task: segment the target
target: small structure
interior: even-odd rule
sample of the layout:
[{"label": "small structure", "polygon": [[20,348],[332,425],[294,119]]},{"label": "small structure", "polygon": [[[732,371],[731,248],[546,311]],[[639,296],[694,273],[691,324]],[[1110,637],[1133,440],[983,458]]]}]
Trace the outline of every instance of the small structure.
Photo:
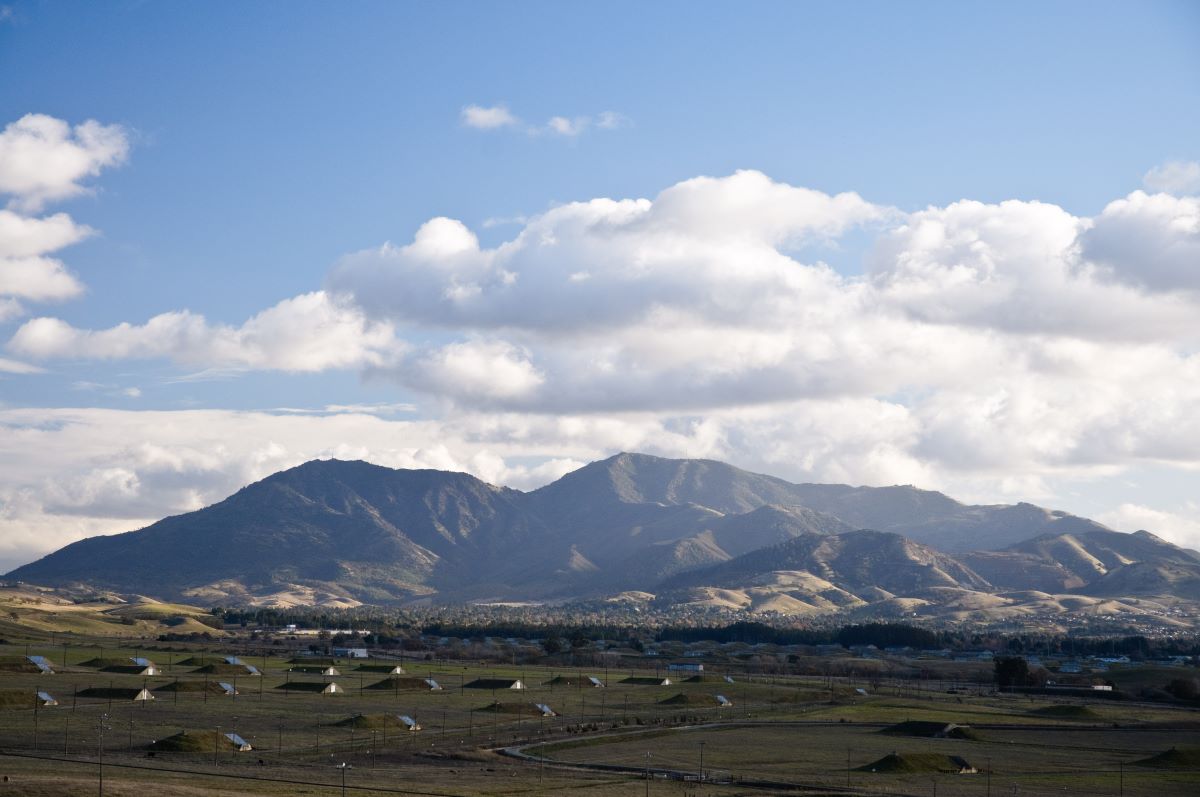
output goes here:
[{"label": "small structure", "polygon": [[727,698],[724,695],[718,694],[715,697],[719,707],[732,707],[733,703]]},{"label": "small structure", "polygon": [[735,683],[734,679],[730,676],[726,674],[723,678],[724,681],[729,684],[733,684]]},{"label": "small structure", "polygon": [[133,666],[139,670],[135,674],[146,676],[154,676],[159,674],[159,670],[155,664],[147,658],[143,657],[130,657]]},{"label": "small structure", "polygon": [[333,656],[354,659],[365,659],[369,658],[368,648],[333,647]]},{"label": "small structure", "polygon": [[555,717],[557,715],[548,704],[542,703],[534,703],[535,706],[543,717]]},{"label": "small structure", "polygon": [[606,686],[598,677],[588,676],[587,680],[592,687],[601,688]]},{"label": "small structure", "polygon": [[218,685],[225,695],[230,696],[235,696],[239,694],[235,687],[231,684],[227,682],[218,682]]},{"label": "small structure", "polygon": [[668,672],[685,672],[700,673],[704,671],[704,664],[696,662],[684,662],[682,663],[672,663],[668,664]]},{"label": "small structure", "polygon": [[958,774],[978,774],[978,769],[970,764],[966,759],[960,756],[952,756],[948,756],[952,764],[956,766]]},{"label": "small structure", "polygon": [[239,752],[248,752],[253,750],[253,747],[243,739],[240,735],[230,732],[232,733],[225,733],[224,736]]},{"label": "small structure", "polygon": [[442,688],[437,681],[432,678],[426,678],[422,680],[431,691],[441,691]]},{"label": "small structure", "polygon": [[223,659],[226,664],[233,665],[239,665],[244,666],[244,662],[238,657],[234,655],[224,656]]},{"label": "small structure", "polygon": [[497,689],[514,690],[522,690],[527,689],[520,679],[502,678],[480,678],[465,684],[463,688],[499,690]]},{"label": "small structure", "polygon": [[54,674],[54,672],[49,661],[45,657],[38,655],[31,655],[26,657],[29,662],[38,668],[39,674]]},{"label": "small structure", "polygon": [[345,692],[345,690],[334,682],[330,682],[323,687],[320,691],[323,694],[341,694]]},{"label": "small structure", "polygon": [[399,715],[398,719],[403,726],[410,732],[414,732],[422,730],[422,727],[411,717],[407,715]]},{"label": "small structure", "polygon": [[861,696],[869,696],[869,693],[865,689],[861,688],[855,688],[855,693]]},{"label": "small structure", "polygon": [[36,695],[36,700],[40,706],[47,707],[57,706],[58,702],[55,698],[45,691],[38,691]]}]

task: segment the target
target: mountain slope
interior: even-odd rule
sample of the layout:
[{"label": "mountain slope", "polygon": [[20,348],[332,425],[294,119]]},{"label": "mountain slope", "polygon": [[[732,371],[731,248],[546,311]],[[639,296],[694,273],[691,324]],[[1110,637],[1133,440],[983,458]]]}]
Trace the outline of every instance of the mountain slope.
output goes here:
[{"label": "mountain slope", "polygon": [[314,461],[267,478],[206,509],[164,519],[140,531],[80,541],[8,574],[12,578],[55,585],[83,582],[125,591],[138,583],[143,591],[174,595],[213,583],[233,581],[253,592],[299,584],[319,584],[337,594],[347,594],[359,599],[382,599],[432,592],[438,583],[470,577],[483,559],[502,553],[506,546],[541,534],[540,523],[515,504],[521,493],[488,485],[469,475],[436,471],[397,471],[360,462]]},{"label": "mountain slope", "polygon": [[[715,601],[802,612],[885,605],[902,614],[917,601],[983,605],[980,595],[1008,591],[1052,596],[1192,593],[1200,582],[1200,557],[1147,534],[1119,534],[1085,519],[1029,506],[968,506],[938,493],[907,487],[869,488],[838,485],[799,485],[706,460],[672,460],[636,454],[623,454],[586,466],[530,494],[487,484],[467,474],[427,470],[393,470],[361,462],[315,461],[271,476],[208,508],[165,519],[139,531],[81,541],[12,572],[10,578],[56,586],[79,584],[121,592],[218,602],[322,603],[576,599],[663,588],[670,592],[707,589]],[[1001,550],[946,553],[1007,539]],[[885,528],[861,531],[866,520]],[[941,551],[923,541],[941,539]]]}]

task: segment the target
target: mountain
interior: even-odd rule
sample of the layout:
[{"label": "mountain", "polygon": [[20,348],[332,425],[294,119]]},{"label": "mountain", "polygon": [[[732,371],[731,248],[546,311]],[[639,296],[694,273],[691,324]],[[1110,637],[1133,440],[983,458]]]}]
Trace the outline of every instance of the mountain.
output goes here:
[{"label": "mountain", "polygon": [[477,575],[484,562],[540,535],[540,523],[518,505],[523,493],[489,485],[469,475],[429,470],[396,471],[363,462],[315,461],[271,476],[206,509],[165,519],[137,532],[85,539],[8,574],[10,578],[59,586],[76,582],[127,591],[139,584],[138,591],[178,596],[200,587],[224,584],[235,594],[299,589],[347,599],[387,601],[434,592],[439,584],[468,580]]},{"label": "mountain", "polygon": [[488,484],[468,474],[428,470],[394,470],[362,462],[314,461],[265,478],[210,507],[159,521],[139,531],[80,541],[14,571],[7,578],[54,586],[80,586],[218,603],[390,603],[414,601],[567,600],[646,591],[692,603],[698,589],[720,605],[751,605],[757,610],[810,612],[876,606],[904,612],[916,603],[987,604],[976,596],[1025,591],[1053,604],[1059,595],[1150,595],[1195,590],[1200,557],[1143,532],[1123,535],[1085,519],[1028,505],[973,506],[918,488],[796,484],[710,460],[674,460],[637,454],[622,454],[585,466],[538,490],[523,492]]},{"label": "mountain", "polygon": [[[640,454],[623,453],[605,460],[592,463],[530,494],[539,513],[585,531],[611,528],[619,507],[700,505],[724,514],[740,514],[768,505],[802,507],[837,519],[844,527],[895,532],[946,552],[999,549],[1039,535],[1108,530],[1091,520],[1026,504],[985,506],[963,504],[941,493],[908,486],[872,487],[820,484],[794,484],[775,477],[751,473],[714,460],[669,459]],[[601,516],[594,513],[597,506],[611,508]]]}]

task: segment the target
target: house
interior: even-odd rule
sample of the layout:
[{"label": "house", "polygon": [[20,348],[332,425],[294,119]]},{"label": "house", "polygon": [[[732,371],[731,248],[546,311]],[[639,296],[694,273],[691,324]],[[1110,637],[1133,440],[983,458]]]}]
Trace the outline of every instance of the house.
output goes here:
[{"label": "house", "polygon": [[465,684],[463,688],[498,690],[496,689],[519,690],[523,690],[527,688],[520,679],[502,678],[480,678]]},{"label": "house", "polygon": [[347,647],[333,647],[333,656],[354,659],[365,659],[369,658],[369,654],[367,648],[357,647],[353,648]]},{"label": "house", "polygon": [[252,746],[248,743],[239,735],[235,733],[225,733],[224,736],[239,752],[248,752],[253,750]]},{"label": "house", "polygon": [[688,662],[682,663],[672,663],[668,664],[668,672],[688,672],[699,673],[704,671],[704,666],[702,663]]},{"label": "house", "polygon": [[407,715],[399,715],[398,718],[400,722],[408,731],[413,732],[420,731],[422,728],[413,718]]}]

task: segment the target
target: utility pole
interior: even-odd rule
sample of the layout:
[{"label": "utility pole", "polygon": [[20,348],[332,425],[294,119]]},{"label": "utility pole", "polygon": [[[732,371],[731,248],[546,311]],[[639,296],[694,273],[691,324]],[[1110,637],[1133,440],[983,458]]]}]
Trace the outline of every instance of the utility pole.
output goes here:
[{"label": "utility pole", "polygon": [[704,775],[704,766],[703,761],[705,741],[699,741],[699,788],[703,789]]},{"label": "utility pole", "polygon": [[645,754],[646,760],[646,774],[645,793],[646,797],[649,797],[650,779],[650,762],[651,754],[648,750]]}]

